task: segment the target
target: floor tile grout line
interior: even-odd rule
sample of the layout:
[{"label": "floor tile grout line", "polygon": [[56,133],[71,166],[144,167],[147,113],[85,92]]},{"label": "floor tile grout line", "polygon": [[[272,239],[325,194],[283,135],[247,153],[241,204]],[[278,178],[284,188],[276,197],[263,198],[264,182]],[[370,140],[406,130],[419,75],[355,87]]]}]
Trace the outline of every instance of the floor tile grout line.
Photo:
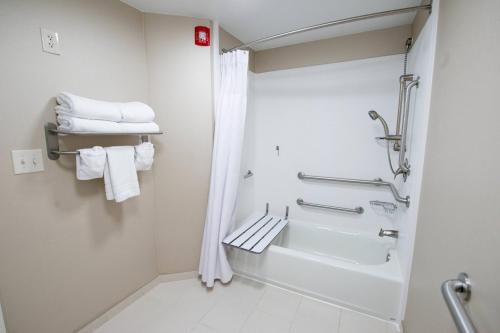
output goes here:
[{"label": "floor tile grout line", "polygon": [[251,316],[257,308],[257,305],[254,305],[253,309],[250,311],[249,312],[246,317],[244,321],[243,320],[243,324],[238,331],[239,332],[241,333],[245,326],[245,325],[250,318]]},{"label": "floor tile grout line", "polygon": [[266,285],[264,285],[265,287],[264,291],[262,292],[252,309],[247,316],[244,321],[244,323],[240,329],[239,328],[239,332],[241,332],[245,326],[245,324],[249,319],[252,314],[257,310],[258,310],[258,306],[261,300],[264,296],[264,295],[267,291],[267,289],[268,289]]},{"label": "floor tile grout line", "polygon": [[[277,286],[260,282],[258,286],[237,281],[234,281],[234,288],[229,287],[228,289],[219,288],[218,293],[210,295],[200,294],[197,292],[193,293],[194,298],[190,301],[196,301],[200,297],[205,301],[205,296],[215,297],[209,302],[203,302],[196,320],[185,320],[195,326],[188,332],[193,332],[197,326],[219,333],[224,332],[223,326],[221,330],[203,322],[209,312],[227,300],[229,305],[234,303],[238,309],[234,309],[240,318],[236,323],[240,323],[235,331],[242,333],[247,325],[251,326],[255,323],[259,323],[259,320],[250,320],[253,315],[258,313],[259,311],[287,323],[288,327],[282,327],[284,332],[292,333],[294,323],[301,318],[300,310],[302,306],[306,306],[304,315],[308,318],[308,313],[311,312],[311,315],[323,313],[321,310],[310,312],[316,308],[309,308],[305,302],[310,300],[316,303],[321,303],[334,309],[338,310],[338,317],[337,324],[331,322],[330,328],[337,328],[336,333],[344,333],[344,322],[350,322],[348,313],[353,313],[363,317],[375,320],[384,323],[385,332],[401,332],[399,327],[393,326],[393,323],[387,321],[359,311],[343,308],[330,303]],[[265,296],[271,294],[275,289],[287,296],[298,295],[298,301],[294,299],[292,307],[288,307],[287,316],[278,315],[265,309],[259,308]],[[175,299],[171,299],[172,303],[168,302],[168,307],[176,307],[185,296],[198,287],[190,284],[182,287],[183,290],[177,295],[172,295]],[[113,316],[107,319],[103,324],[110,322],[118,314],[122,312],[127,308],[152,292],[155,288],[151,288],[150,290],[142,292],[138,298],[119,311]],[[161,303],[164,297],[158,298],[156,294],[151,294],[153,303],[159,301],[158,306],[163,307]],[[273,302],[279,301],[275,304],[286,304],[289,298],[285,297],[281,299],[278,296]],[[171,283],[177,281],[161,281],[158,285]],[[244,306],[237,302],[245,298]],[[169,324],[165,321],[165,325]],[[170,296],[166,294],[163,296]]]},{"label": "floor tile grout line", "polygon": [[341,333],[340,331],[341,327],[341,323],[343,316],[344,312],[345,311],[341,309],[339,313],[339,317],[337,327],[337,333]]},{"label": "floor tile grout line", "polygon": [[290,322],[290,326],[288,332],[289,333],[291,333],[293,327],[293,323],[294,323],[297,317],[298,313],[298,311],[304,299],[303,295],[302,297],[301,295],[299,303],[297,307],[294,312],[292,319]]},{"label": "floor tile grout line", "polygon": [[[265,294],[266,290],[264,290],[264,291],[258,298],[250,308],[247,315],[244,318],[242,326],[238,331],[239,333],[243,329],[245,324],[253,313],[257,308],[260,301],[264,294]],[[222,295],[221,298],[216,301],[216,304],[212,305],[214,306],[208,310],[207,311],[201,318],[198,323],[199,324],[214,330],[218,331],[218,329],[209,325],[202,323],[204,318],[208,315],[209,312],[215,308],[218,304],[222,302],[224,295]]]},{"label": "floor tile grout line", "polygon": [[204,326],[208,326],[202,323],[202,322],[204,318],[208,315],[208,313],[220,303],[220,299],[217,299],[214,305],[206,310],[200,318],[197,323],[202,325]]}]

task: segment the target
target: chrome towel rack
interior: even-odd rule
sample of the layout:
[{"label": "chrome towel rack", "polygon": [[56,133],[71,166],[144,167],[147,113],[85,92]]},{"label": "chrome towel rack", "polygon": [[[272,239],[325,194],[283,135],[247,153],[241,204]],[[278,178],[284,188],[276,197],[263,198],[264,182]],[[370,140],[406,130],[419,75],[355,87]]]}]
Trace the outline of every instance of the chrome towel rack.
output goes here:
[{"label": "chrome towel rack", "polygon": [[410,206],[410,196],[403,197],[400,195],[394,184],[386,181],[384,181],[380,178],[373,180],[352,179],[346,178],[329,177],[308,175],[300,171],[297,176],[302,180],[313,180],[328,181],[345,183],[383,186],[389,187],[396,201],[403,203],[408,207]]},{"label": "chrome towel rack", "polygon": [[327,209],[345,212],[358,214],[362,214],[365,212],[364,211],[363,207],[347,208],[328,205],[320,204],[305,202],[302,198],[298,198],[296,202],[298,206],[305,206],[319,208]]},{"label": "chrome towel rack", "polygon": [[447,280],[442,283],[441,288],[442,294],[457,328],[460,333],[475,333],[477,332],[460,299],[459,294],[461,295],[464,302],[466,302],[470,299],[471,293],[471,283],[467,273],[460,273],[456,279]]},{"label": "chrome towel rack", "polygon": [[59,136],[71,135],[86,136],[120,136],[131,135],[140,136],[141,142],[145,142],[149,141],[149,135],[160,135],[164,132],[136,133],[127,133],[105,132],[70,132],[66,131],[58,130],[56,124],[49,122],[45,124],[45,135],[47,151],[48,158],[51,160],[57,160],[62,155],[77,155],[80,153],[77,151],[61,151],[59,144]]}]

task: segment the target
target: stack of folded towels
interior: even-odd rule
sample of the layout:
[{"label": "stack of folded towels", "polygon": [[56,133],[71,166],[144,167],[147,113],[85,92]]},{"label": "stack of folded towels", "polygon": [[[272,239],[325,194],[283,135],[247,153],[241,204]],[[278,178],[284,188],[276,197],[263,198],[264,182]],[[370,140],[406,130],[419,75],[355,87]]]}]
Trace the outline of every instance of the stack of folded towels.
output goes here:
[{"label": "stack of folded towels", "polygon": [[142,133],[159,132],[159,128],[157,124],[153,122],[155,115],[154,111],[146,104],[139,102],[118,103],[112,102],[100,101],[78,96],[64,92],[59,94],[56,98],[58,104],[55,108],[57,116],[58,128],[60,130],[72,132],[96,132],[119,133]]},{"label": "stack of folded towels", "polygon": [[[153,110],[145,104],[140,102],[120,103],[114,103],[94,100],[62,92],[57,98],[58,106],[56,106],[58,129],[69,132],[116,133],[148,133],[159,132],[159,127],[153,122],[155,115]],[[154,159],[154,146],[147,141],[137,146],[96,147],[78,150],[79,154],[76,155],[77,179],[82,180],[88,180],[104,177],[106,199],[118,202],[140,195],[137,171],[150,170]]]}]

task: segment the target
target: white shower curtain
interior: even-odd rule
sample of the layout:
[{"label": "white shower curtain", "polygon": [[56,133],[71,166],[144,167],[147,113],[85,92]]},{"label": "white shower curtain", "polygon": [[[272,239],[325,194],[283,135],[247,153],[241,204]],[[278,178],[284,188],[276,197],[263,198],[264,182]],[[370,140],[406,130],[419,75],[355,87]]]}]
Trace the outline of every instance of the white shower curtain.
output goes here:
[{"label": "white shower curtain", "polygon": [[213,287],[216,278],[225,284],[231,280],[233,273],[229,264],[222,241],[233,225],[235,213],[238,185],[240,178],[240,167],[244,134],[247,100],[248,51],[237,50],[222,55],[220,61],[221,72],[219,93],[216,100],[215,115],[215,130],[210,189],[199,270],[202,281],[209,287]]}]

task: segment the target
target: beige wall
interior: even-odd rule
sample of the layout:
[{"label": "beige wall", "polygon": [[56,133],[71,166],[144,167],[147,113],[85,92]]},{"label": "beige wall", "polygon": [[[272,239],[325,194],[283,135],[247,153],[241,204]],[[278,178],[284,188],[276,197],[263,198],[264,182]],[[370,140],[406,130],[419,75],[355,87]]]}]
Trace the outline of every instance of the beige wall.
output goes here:
[{"label": "beige wall", "polygon": [[[242,44],[242,42],[231,34],[221,28],[219,28],[219,48],[221,52],[224,49],[229,49]],[[249,52],[249,62],[248,66],[250,71],[255,72],[255,53],[254,51],[250,49]]]},{"label": "beige wall", "polygon": [[411,34],[411,26],[407,25],[399,27],[362,33],[288,46],[259,51],[255,52],[255,72],[258,73],[300,67],[316,65],[383,56],[404,53],[404,45],[406,40]]},{"label": "beige wall", "polygon": [[[153,224],[155,219],[153,176],[152,172],[142,172],[140,179],[142,195],[121,204],[109,203],[105,199],[102,180],[88,181],[76,181],[75,176],[74,158],[66,156],[57,161],[44,160],[45,172],[14,176],[9,150],[18,149],[44,148],[43,123],[48,120],[54,121],[54,95],[63,90],[102,99],[148,101],[146,58],[142,14],[116,0],[45,0],[1,0],[0,5],[0,31],[4,32],[0,47],[0,164],[0,301],[4,309],[9,333],[67,333],[83,325],[155,277],[156,271]],[[63,55],[59,56],[41,52],[40,26],[56,30],[60,35]],[[106,145],[137,142],[126,138],[117,138],[112,141],[105,138],[82,139],[69,138],[61,140],[69,147],[85,147],[94,144]]]},{"label": "beige wall", "polygon": [[[418,10],[416,14],[411,26],[412,35],[414,44],[418,37],[428,18],[430,14],[431,13],[427,10]],[[420,3],[424,4],[428,4],[429,2],[428,0],[424,0]]]},{"label": "beige wall", "polygon": [[497,42],[500,30],[500,2],[496,0],[485,0],[472,3],[465,0],[441,0],[439,15],[435,69],[423,183],[409,296],[405,324],[405,333],[433,332],[446,333],[457,332],[439,290],[442,281],[456,277],[461,270],[469,273],[473,284],[472,297],[467,307],[479,332],[498,332],[500,327],[500,287],[498,289],[500,253],[497,247],[500,230],[500,179],[498,175],[500,138],[500,113],[498,107],[498,82],[500,46]]},{"label": "beige wall", "polygon": [[147,57],[149,72],[150,102],[153,108],[157,111],[159,124],[168,134],[157,139],[159,146],[155,164],[156,204],[157,211],[156,236],[158,268],[161,274],[197,270],[208,195],[211,158],[213,120],[212,116],[211,61],[210,48],[195,46],[193,42],[193,30],[196,25],[209,25],[209,21],[181,17],[150,14],[145,14],[145,33],[147,44]]}]

